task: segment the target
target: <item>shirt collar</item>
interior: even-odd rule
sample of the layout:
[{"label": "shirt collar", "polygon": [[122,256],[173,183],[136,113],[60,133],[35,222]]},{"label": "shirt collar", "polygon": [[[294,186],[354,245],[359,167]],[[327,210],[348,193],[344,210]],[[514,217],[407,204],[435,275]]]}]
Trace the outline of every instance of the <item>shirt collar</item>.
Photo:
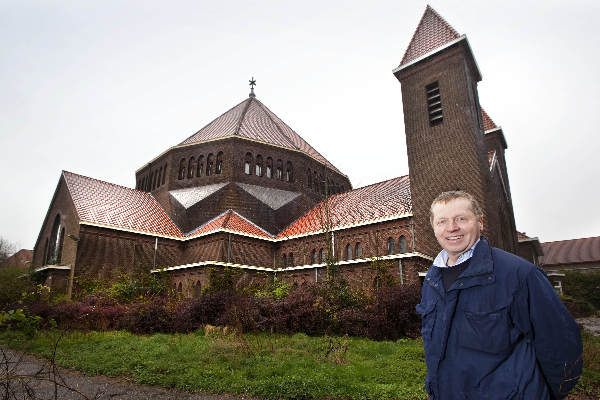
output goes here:
[{"label": "shirt collar", "polygon": [[[446,250],[442,249],[435,259],[433,265],[440,268],[445,268],[449,267],[447,264],[448,258],[448,254]],[[478,239],[471,248],[466,251],[460,255],[455,265],[457,265],[471,258],[473,254],[475,248],[481,239]]]}]

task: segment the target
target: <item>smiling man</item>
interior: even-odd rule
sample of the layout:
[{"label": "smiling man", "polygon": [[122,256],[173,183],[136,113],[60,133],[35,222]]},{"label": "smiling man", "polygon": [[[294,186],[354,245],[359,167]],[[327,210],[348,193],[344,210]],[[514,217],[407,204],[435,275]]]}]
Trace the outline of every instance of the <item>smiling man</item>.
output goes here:
[{"label": "smiling man", "polygon": [[579,329],[541,270],[526,260],[492,247],[481,234],[484,222],[482,210],[472,195],[461,190],[441,193],[431,204],[430,219],[436,237],[442,249],[425,277],[421,302],[416,309],[422,317],[422,334],[428,371],[425,388],[432,400],[467,399],[562,399],[575,386],[582,369],[582,345]]}]

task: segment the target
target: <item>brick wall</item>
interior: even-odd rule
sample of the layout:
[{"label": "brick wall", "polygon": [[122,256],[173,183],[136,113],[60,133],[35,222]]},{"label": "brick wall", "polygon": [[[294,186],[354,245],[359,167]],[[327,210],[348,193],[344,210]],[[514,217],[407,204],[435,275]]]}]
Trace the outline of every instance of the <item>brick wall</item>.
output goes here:
[{"label": "brick wall", "polygon": [[[478,77],[470,54],[464,43],[459,43],[427,59],[397,73],[397,77],[401,83],[408,159],[411,182],[411,192],[415,225],[416,248],[423,253],[434,255],[440,250],[429,223],[429,208],[433,199],[443,191],[460,189],[468,191],[481,203],[487,223],[483,234],[496,229],[494,216],[490,215],[487,194],[490,182],[487,154],[484,143],[481,116],[477,93],[477,83]],[[425,87],[436,80],[439,84],[443,113],[443,123],[430,127]]]}]

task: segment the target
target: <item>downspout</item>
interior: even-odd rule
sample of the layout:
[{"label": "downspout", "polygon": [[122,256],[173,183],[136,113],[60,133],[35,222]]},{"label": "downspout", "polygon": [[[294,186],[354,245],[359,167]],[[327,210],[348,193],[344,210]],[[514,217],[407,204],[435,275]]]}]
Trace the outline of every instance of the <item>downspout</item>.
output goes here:
[{"label": "downspout", "polygon": [[158,237],[156,237],[155,240],[154,252],[153,265],[153,269],[156,269],[156,263],[157,253],[158,241]]},{"label": "downspout", "polygon": [[414,222],[411,218],[410,225],[411,229],[411,233],[412,251],[415,252],[416,252],[415,243],[415,237],[414,226]]}]

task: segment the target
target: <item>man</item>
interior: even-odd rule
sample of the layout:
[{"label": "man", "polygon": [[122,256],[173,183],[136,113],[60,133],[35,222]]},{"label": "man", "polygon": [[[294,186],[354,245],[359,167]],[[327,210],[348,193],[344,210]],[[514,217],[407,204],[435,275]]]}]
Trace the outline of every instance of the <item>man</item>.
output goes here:
[{"label": "man", "polygon": [[431,204],[430,219],[436,238],[443,249],[437,256],[424,281],[421,301],[416,310],[422,317],[422,334],[428,371],[425,387],[431,399],[517,399],[536,400],[564,398],[569,390],[575,386],[582,369],[582,343],[578,327],[556,294],[543,272],[534,265],[521,258],[490,246],[487,240],[480,235],[483,225],[483,214],[476,200],[466,192],[455,191],[441,193]]}]

